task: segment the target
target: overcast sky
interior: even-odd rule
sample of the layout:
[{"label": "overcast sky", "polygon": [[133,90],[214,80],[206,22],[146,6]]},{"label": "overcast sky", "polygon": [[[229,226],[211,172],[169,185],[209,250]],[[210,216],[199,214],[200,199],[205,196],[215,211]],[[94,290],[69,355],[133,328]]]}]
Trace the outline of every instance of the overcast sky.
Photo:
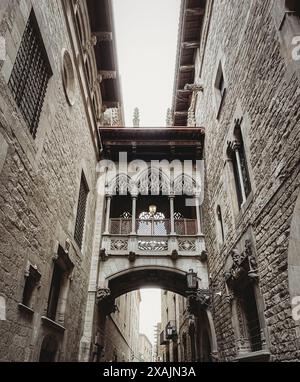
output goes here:
[{"label": "overcast sky", "polygon": [[[178,28],[180,5],[180,0],[113,0],[117,42],[117,50],[123,95],[126,126],[132,127],[133,111],[136,106],[140,109],[140,127],[165,127],[167,109],[172,106],[172,99],[177,43]],[[140,320],[140,331],[148,336],[153,345],[154,342],[154,325],[161,320],[160,291],[147,289],[140,292],[142,298]]]},{"label": "overcast sky", "polygon": [[172,97],[174,77],[180,4],[180,0],[113,0],[114,8],[117,42],[117,49],[121,78],[123,98],[125,107],[126,126],[132,126],[133,109],[139,106],[140,112],[141,126],[150,127],[165,126],[167,108],[172,106]]}]

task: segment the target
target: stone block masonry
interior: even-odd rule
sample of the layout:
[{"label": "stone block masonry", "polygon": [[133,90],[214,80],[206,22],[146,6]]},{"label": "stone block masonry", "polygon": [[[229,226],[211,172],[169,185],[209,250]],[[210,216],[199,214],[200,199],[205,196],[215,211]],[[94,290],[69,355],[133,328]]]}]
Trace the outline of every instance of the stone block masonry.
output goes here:
[{"label": "stone block masonry", "polygon": [[[196,111],[197,125],[206,127],[205,151],[206,155],[206,197],[204,209],[206,244],[208,249],[210,274],[214,283],[226,295],[224,276],[225,262],[231,249],[235,247],[248,230],[252,230],[252,237],[255,243],[262,305],[261,309],[266,323],[267,347],[272,361],[300,360],[300,354],[297,324],[292,318],[290,297],[288,253],[290,226],[300,187],[300,109],[298,72],[288,65],[282,44],[281,37],[274,18],[275,1],[258,2],[250,1],[214,2],[210,22],[209,32],[204,50],[198,62],[196,79],[204,86],[204,93],[199,96]],[[236,118],[243,118],[242,129],[252,188],[252,192],[241,209],[237,209],[234,202],[236,197],[230,178],[230,162],[226,154],[227,142],[231,140]],[[214,320],[217,334],[219,358],[226,361],[233,360],[238,354],[230,304],[223,297],[215,301],[214,312]],[[223,69],[226,91],[219,113],[214,104],[215,74],[220,63]],[[218,245],[216,222],[216,210],[218,203],[221,207],[224,221],[225,241],[223,245]]]},{"label": "stone block masonry", "polygon": [[[61,70],[62,49],[72,51],[61,2],[20,0],[12,2],[5,1],[0,4],[0,31],[2,36],[7,36],[7,43],[14,37],[14,44],[7,44],[8,56],[6,61],[1,63],[0,88],[0,295],[6,296],[6,321],[1,321],[0,330],[0,361],[35,361],[39,359],[42,342],[46,336],[51,335],[58,341],[59,349],[56,360],[77,361],[80,341],[83,329],[83,314],[87,298],[93,229],[95,216],[95,190],[97,157],[87,120],[83,97],[77,82],[74,107],[69,107],[63,89]],[[52,68],[53,75],[50,79],[35,141],[32,137],[7,85],[9,74],[12,68],[9,62],[16,53],[32,5],[35,11]],[[58,326],[53,326],[41,319],[46,313],[53,268],[53,257],[57,254],[58,243],[64,248],[69,240],[70,244],[68,255],[74,266],[70,281],[70,285],[63,320],[64,333]],[[74,233],[80,182],[82,171],[84,172],[90,192],[88,196],[83,249],[78,248],[73,238]],[[28,262],[36,267],[41,276],[32,301],[32,311],[20,307],[25,281],[25,273]]]}]

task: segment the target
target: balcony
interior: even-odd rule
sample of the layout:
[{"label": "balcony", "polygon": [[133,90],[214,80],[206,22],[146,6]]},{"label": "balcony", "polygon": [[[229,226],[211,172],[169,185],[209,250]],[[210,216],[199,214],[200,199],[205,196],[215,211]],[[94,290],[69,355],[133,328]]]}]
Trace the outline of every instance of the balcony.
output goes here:
[{"label": "balcony", "polygon": [[174,233],[171,232],[171,223],[170,219],[136,219],[135,223],[136,229],[136,233],[132,234],[132,219],[127,219],[120,218],[116,219],[110,219],[109,232],[103,233],[102,247],[108,254],[115,255],[128,255],[129,251],[137,254],[154,253],[160,255],[169,255],[175,250],[180,255],[184,255],[191,256],[200,255],[205,248],[204,243],[204,237],[201,235],[197,235],[197,220],[193,219],[182,219],[174,220]]},{"label": "balcony", "polygon": [[[162,219],[158,220],[150,219],[137,219],[136,221],[137,231],[139,235],[152,236],[158,236],[169,235],[171,232],[171,223],[170,219]],[[183,236],[195,236],[197,233],[197,221],[194,219],[182,219],[174,221],[175,231],[176,235]],[[131,232],[132,223],[132,219],[110,219],[110,235],[129,235]]]}]

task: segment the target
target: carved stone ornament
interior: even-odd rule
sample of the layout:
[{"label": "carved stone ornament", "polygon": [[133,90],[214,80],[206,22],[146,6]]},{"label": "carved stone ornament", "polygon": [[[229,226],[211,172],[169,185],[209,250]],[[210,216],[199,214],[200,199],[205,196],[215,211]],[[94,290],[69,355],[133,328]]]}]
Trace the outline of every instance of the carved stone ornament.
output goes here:
[{"label": "carved stone ornament", "polygon": [[102,302],[104,300],[109,298],[111,294],[111,293],[110,289],[106,288],[99,288],[97,291],[97,302]]},{"label": "carved stone ornament", "polygon": [[100,253],[99,254],[101,261],[106,261],[108,259],[108,255],[106,254],[106,250],[104,249],[100,249]]},{"label": "carved stone ornament", "polygon": [[128,257],[130,262],[134,262],[136,259],[136,253],[132,251],[129,252],[129,257]]},{"label": "carved stone ornament", "polygon": [[197,314],[199,309],[205,309],[210,306],[211,302],[211,298],[212,294],[211,290],[207,289],[199,289],[193,292],[189,292],[188,294],[187,303],[188,301],[187,308],[189,313],[192,314],[196,315]]},{"label": "carved stone ornament", "polygon": [[226,283],[231,283],[239,280],[242,276],[246,276],[252,279],[258,278],[257,263],[255,255],[252,244],[250,240],[245,240],[245,250],[240,253],[236,247],[231,252],[225,268],[224,276]]},{"label": "carved stone ornament", "polygon": [[186,84],[184,88],[184,90],[188,90],[194,92],[203,92],[204,90],[202,85],[197,84],[193,83],[195,84]]},{"label": "carved stone ornament", "polygon": [[177,260],[179,257],[178,251],[175,249],[174,249],[171,254],[171,259],[173,260]]}]

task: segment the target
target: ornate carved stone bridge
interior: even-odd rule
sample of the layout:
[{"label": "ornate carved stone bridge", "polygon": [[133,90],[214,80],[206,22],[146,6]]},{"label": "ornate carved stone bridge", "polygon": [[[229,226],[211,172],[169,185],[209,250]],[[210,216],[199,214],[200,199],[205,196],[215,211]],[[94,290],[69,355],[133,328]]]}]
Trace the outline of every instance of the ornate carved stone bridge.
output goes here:
[{"label": "ornate carved stone bridge", "polygon": [[[192,272],[197,276],[198,297],[209,295],[209,283],[201,207],[203,188],[202,148],[203,140],[203,129],[177,128],[151,129],[142,128],[128,129],[107,128],[100,131],[103,142],[105,160],[99,164],[97,224],[94,240],[94,255],[90,284],[90,294],[82,346],[89,346],[96,327],[99,338],[105,336],[104,316],[114,311],[114,299],[125,293],[145,287],[156,287],[174,292],[187,297],[189,293],[186,276]],[[87,359],[87,355],[82,356]]]}]

